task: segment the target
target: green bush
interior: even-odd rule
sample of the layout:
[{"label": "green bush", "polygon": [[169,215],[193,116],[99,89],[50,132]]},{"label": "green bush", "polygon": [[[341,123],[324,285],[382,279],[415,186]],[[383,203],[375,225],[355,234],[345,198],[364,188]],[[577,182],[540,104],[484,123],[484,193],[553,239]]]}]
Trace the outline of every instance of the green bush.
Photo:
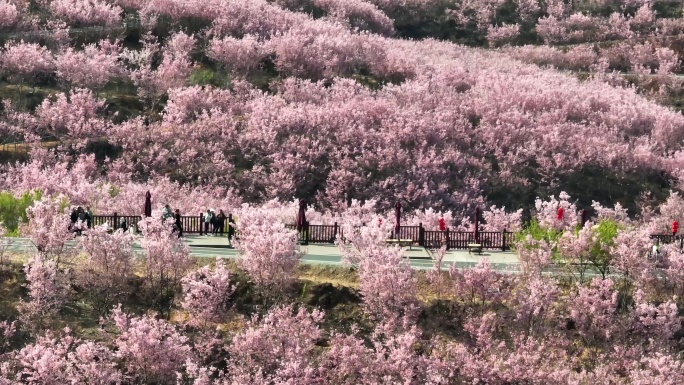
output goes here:
[{"label": "green bush", "polygon": [[33,202],[41,198],[41,192],[36,192],[32,193],[28,192],[24,193],[21,197],[17,198],[12,193],[4,191],[6,192],[0,192],[0,220],[7,230],[9,236],[18,236],[19,223],[27,221],[26,210]]},{"label": "green bush", "polygon": [[564,232],[558,230],[541,227],[538,222],[533,218],[528,225],[514,235],[516,242],[523,242],[528,235],[533,239],[537,241],[545,240],[550,243],[554,243],[558,241]]},{"label": "green bush", "polygon": [[209,85],[220,88],[224,88],[228,86],[230,81],[229,77],[214,71],[210,69],[197,69],[193,71],[190,77],[189,82],[190,85],[198,85],[202,86]]}]

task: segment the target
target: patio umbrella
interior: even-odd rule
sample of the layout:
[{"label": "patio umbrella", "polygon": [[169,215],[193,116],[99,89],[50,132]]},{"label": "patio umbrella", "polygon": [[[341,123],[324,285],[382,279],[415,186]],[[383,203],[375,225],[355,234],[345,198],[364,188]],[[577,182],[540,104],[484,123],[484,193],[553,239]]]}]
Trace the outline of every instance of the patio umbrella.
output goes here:
[{"label": "patio umbrella", "polygon": [[397,239],[399,239],[400,224],[401,208],[401,204],[397,201],[394,206],[395,210],[395,225],[394,229]]},{"label": "patio umbrella", "polygon": [[144,208],[144,213],[145,217],[151,217],[152,213],[151,193],[148,190],[146,193]]},{"label": "patio umbrella", "polygon": [[305,200],[301,200],[299,204],[299,209],[298,214],[296,220],[296,229],[301,232],[303,230],[305,226],[306,220],[305,211],[306,213],[307,204]]},{"label": "patio umbrella", "polygon": [[479,235],[480,237],[479,230],[479,224],[480,208],[476,206],[474,216],[474,234],[475,242],[479,244]]}]

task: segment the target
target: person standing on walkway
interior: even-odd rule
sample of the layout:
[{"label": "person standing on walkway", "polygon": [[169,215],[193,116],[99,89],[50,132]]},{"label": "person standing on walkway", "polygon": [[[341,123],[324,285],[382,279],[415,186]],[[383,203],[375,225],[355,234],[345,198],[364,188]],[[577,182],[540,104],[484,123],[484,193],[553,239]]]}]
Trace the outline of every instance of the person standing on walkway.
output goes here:
[{"label": "person standing on walkway", "polygon": [[85,213],[82,207],[79,206],[77,210],[77,217],[76,232],[78,236],[81,236],[82,234],[83,227],[86,222],[86,218]]},{"label": "person standing on walkway", "polygon": [[73,232],[73,231],[77,230],[75,228],[75,225],[78,219],[78,212],[76,208],[73,208],[70,217],[70,221],[71,223],[69,227],[69,230]]},{"label": "person standing on walkway", "polygon": [[90,208],[91,207],[87,207],[85,213],[85,217],[88,230],[92,228],[92,218],[93,220],[92,212]]},{"label": "person standing on walkway", "polygon": [[224,231],[226,216],[223,210],[219,210],[219,214],[216,217],[215,222],[216,220],[215,230],[215,234],[218,232],[222,236],[224,233]]},{"label": "person standing on walkway", "polygon": [[166,222],[167,219],[172,218],[173,218],[173,213],[169,205],[167,204],[166,204],[163,211],[162,216],[162,222]]},{"label": "person standing on walkway", "polygon": [[181,238],[183,235],[183,228],[182,224],[181,215],[179,209],[177,209],[176,208],[174,217],[175,221],[174,225],[175,227],[178,231],[178,238]]},{"label": "person standing on walkway", "polygon": [[208,208],[204,216],[204,231],[205,235],[209,236],[209,229],[211,222],[212,224],[213,215],[211,209]]},{"label": "person standing on walkway", "polygon": [[228,236],[229,246],[232,247],[232,240],[235,234],[235,224],[234,219],[232,214],[228,214]]},{"label": "person standing on walkway", "polygon": [[213,236],[216,236],[218,232],[218,217],[216,213],[212,209],[212,220],[211,224],[212,228],[212,232]]}]

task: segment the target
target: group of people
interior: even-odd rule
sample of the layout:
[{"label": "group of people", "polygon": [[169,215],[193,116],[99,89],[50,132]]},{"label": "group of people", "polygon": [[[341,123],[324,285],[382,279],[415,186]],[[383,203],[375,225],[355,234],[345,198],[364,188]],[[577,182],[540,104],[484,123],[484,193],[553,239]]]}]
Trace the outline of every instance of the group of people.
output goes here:
[{"label": "group of people", "polygon": [[[660,242],[657,240],[652,246],[651,253],[651,257],[658,263],[662,262],[662,254],[660,246]],[[684,253],[684,237],[677,235],[674,241],[675,247],[682,253]]]},{"label": "group of people", "polygon": [[[217,215],[213,209],[208,209],[201,218],[202,222],[200,225],[200,235],[212,235],[214,236],[226,234],[226,221],[228,222],[227,235],[228,235],[229,243],[232,244],[232,239],[235,234],[235,223],[232,215],[226,215],[222,209]],[[183,237],[183,226],[182,217],[179,209],[172,211],[171,207],[166,204],[162,213],[162,220],[166,221],[173,218],[173,231],[178,233],[178,237]]]},{"label": "group of people", "polygon": [[183,236],[183,228],[180,211],[181,210],[177,209],[173,212],[168,204],[166,204],[162,214],[162,221],[166,222],[168,219],[173,218],[173,232],[178,232],[178,236],[179,238]]},{"label": "group of people", "polygon": [[226,215],[222,209],[217,215],[213,209],[208,208],[203,215],[203,233],[201,226],[200,231],[200,235],[210,235],[210,227],[212,236],[222,235],[225,233],[227,220],[228,224],[227,234],[230,242],[235,234],[235,223],[232,214]]},{"label": "group of people", "polygon": [[70,215],[70,223],[69,230],[76,233],[79,237],[84,229],[82,224],[85,224],[87,229],[90,229],[92,226],[92,222],[93,216],[90,207],[86,207],[85,211],[81,206],[73,209]]}]

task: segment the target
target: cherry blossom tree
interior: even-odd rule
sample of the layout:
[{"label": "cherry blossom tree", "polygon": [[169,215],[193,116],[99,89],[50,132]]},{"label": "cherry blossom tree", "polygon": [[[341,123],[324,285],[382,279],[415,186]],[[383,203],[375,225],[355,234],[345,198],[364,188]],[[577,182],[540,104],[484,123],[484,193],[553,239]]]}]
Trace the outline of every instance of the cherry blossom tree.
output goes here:
[{"label": "cherry blossom tree", "polygon": [[57,56],[55,63],[58,77],[69,83],[71,86],[82,87],[93,89],[100,89],[112,78],[123,75],[123,71],[119,64],[118,59],[120,52],[120,46],[118,42],[111,43],[107,40],[103,40],[96,44],[88,44],[80,51],[69,48]]},{"label": "cherry blossom tree", "polygon": [[655,267],[655,261],[650,258],[652,241],[650,239],[649,234],[641,230],[630,230],[626,231],[622,231],[617,235],[612,253],[615,255],[612,261],[612,267],[626,276],[639,281],[648,280],[654,271]]},{"label": "cherry blossom tree", "polygon": [[205,324],[208,322],[217,322],[223,319],[229,309],[230,298],[236,290],[236,284],[231,285],[231,274],[230,270],[226,268],[225,263],[222,259],[216,258],[216,267],[212,270],[209,266],[204,266],[198,270],[187,275],[182,279],[182,283],[184,295],[182,305],[183,309],[187,310],[190,314],[194,323]]},{"label": "cherry blossom tree", "polygon": [[168,315],[173,304],[175,295],[181,284],[182,279],[193,262],[190,256],[189,246],[173,232],[172,221],[168,220],[163,224],[160,219],[160,211],[154,210],[152,217],[145,218],[139,222],[138,226],[144,235],[140,241],[140,245],[144,253],[145,288],[150,300],[159,311]]},{"label": "cherry blossom tree", "polygon": [[555,314],[555,304],[558,300],[560,290],[556,282],[551,279],[547,279],[540,277],[533,277],[523,281],[523,284],[519,286],[515,292],[514,299],[516,319],[527,332],[539,331],[544,329],[545,325],[553,321]]},{"label": "cherry blossom tree", "polygon": [[551,263],[554,252],[555,245],[552,241],[546,240],[536,240],[531,235],[527,235],[524,240],[515,243],[516,249],[518,253],[522,271],[525,274],[531,276],[541,276],[542,271]]},{"label": "cherry blossom tree", "polygon": [[2,321],[0,324],[0,352],[3,352],[9,348],[11,344],[12,340],[15,336],[17,331],[16,321],[8,322],[10,321]]},{"label": "cherry blossom tree", "polygon": [[29,259],[24,268],[26,275],[27,282],[26,286],[28,290],[30,300],[26,302],[22,302],[19,307],[20,315],[20,319],[23,327],[35,333],[42,331],[50,322],[54,320],[62,306],[67,301],[70,289],[68,281],[67,270],[62,271],[58,270],[56,261],[45,258],[43,255],[38,254]]},{"label": "cherry blossom tree", "polygon": [[522,227],[522,208],[515,212],[509,213],[505,212],[505,207],[498,208],[497,206],[491,206],[489,209],[482,212],[482,216],[485,222],[482,226],[485,231],[505,231],[503,230],[514,232],[519,231]]},{"label": "cherry blossom tree", "polygon": [[508,43],[517,38],[520,32],[520,26],[516,24],[512,25],[505,24],[499,27],[489,26],[487,33],[487,39],[491,47],[495,47],[503,44]]},{"label": "cherry blossom tree", "polygon": [[[154,106],[169,89],[184,85],[191,71],[192,63],[190,59],[190,54],[195,44],[195,37],[179,32],[169,37],[163,50],[157,43],[152,41],[153,37],[148,35],[144,37],[143,49],[139,51],[124,50],[122,56],[131,68],[129,69],[130,76],[138,89],[139,97],[151,101]],[[162,55],[161,63],[156,68],[152,66],[155,56]]]},{"label": "cherry blossom tree", "polygon": [[122,10],[120,7],[111,5],[106,2],[97,0],[55,0],[49,2],[49,8],[53,15],[77,26],[99,25],[104,26],[112,26],[120,23]]},{"label": "cherry blossom tree", "polygon": [[620,326],[618,322],[616,313],[618,302],[618,292],[614,288],[614,282],[609,279],[602,280],[598,278],[594,278],[589,287],[578,287],[578,291],[570,300],[569,306],[570,316],[575,323],[576,327],[583,337],[589,340],[610,340],[618,330]]},{"label": "cherry blossom tree", "polygon": [[116,368],[114,353],[107,347],[97,343],[88,341],[83,341],[71,335],[71,331],[67,328],[62,335],[58,337],[51,333],[38,337],[35,343],[31,344],[18,351],[11,361],[16,364],[16,373],[29,383],[39,383],[48,385],[70,383],[87,383],[101,385],[121,383],[123,379],[122,373]]},{"label": "cherry blossom tree", "polygon": [[3,28],[12,27],[18,22],[20,15],[20,10],[18,10],[16,5],[12,1],[4,1],[0,2],[0,27]]},{"label": "cherry blossom tree", "polygon": [[413,270],[408,262],[403,257],[403,252],[396,248],[389,248],[382,246],[364,251],[358,264],[360,285],[360,291],[363,298],[364,311],[371,317],[388,323],[401,322],[404,326],[414,321],[419,309],[417,300],[416,279]]},{"label": "cherry blossom tree", "polygon": [[209,56],[221,64],[229,71],[233,73],[245,75],[258,68],[261,61],[266,55],[266,48],[255,36],[247,35],[239,39],[228,36],[218,39],[213,39],[210,43]]},{"label": "cherry blossom tree", "polygon": [[191,357],[192,351],[188,343],[188,338],[179,333],[174,326],[162,320],[158,320],[151,316],[133,317],[123,312],[120,306],[113,309],[111,317],[112,321],[120,333],[113,342],[117,349],[116,356],[125,362],[126,375],[142,383],[160,382],[164,383],[173,381],[176,377],[176,372],[180,370],[186,362]]},{"label": "cherry blossom tree", "polygon": [[508,295],[509,284],[504,276],[492,269],[490,262],[486,259],[482,259],[474,268],[468,269],[458,269],[454,264],[450,267],[449,272],[454,284],[454,295],[470,308],[475,308],[477,304],[483,305],[488,303],[494,305],[502,302]]},{"label": "cherry blossom tree", "polygon": [[248,274],[250,279],[265,296],[277,296],[285,294],[294,281],[301,254],[297,244],[299,236],[297,232],[286,228],[273,213],[266,209],[243,207],[239,214],[238,231],[240,235],[236,247],[240,254],[240,265]]},{"label": "cherry blossom tree", "polygon": [[652,344],[657,348],[667,347],[667,345],[681,327],[681,321],[678,315],[678,309],[676,303],[670,300],[657,306],[646,301],[645,294],[639,289],[634,293],[635,306],[634,313],[636,326],[635,327],[636,331],[647,335]]},{"label": "cherry blossom tree", "polygon": [[17,87],[21,87],[26,82],[32,84],[36,76],[40,74],[48,74],[53,72],[55,68],[54,60],[50,52],[46,48],[35,43],[26,43],[21,41],[19,42],[7,42],[3,48],[2,57],[2,65],[3,71],[18,82]]},{"label": "cherry blossom tree", "polygon": [[83,252],[85,260],[79,262],[79,268],[75,270],[76,284],[82,288],[86,294],[92,301],[94,307],[103,317],[116,304],[124,300],[131,291],[130,282],[134,272],[133,236],[119,230],[109,235],[104,228],[98,227],[85,232],[84,236],[78,238],[78,246]]},{"label": "cherry blossom tree", "polygon": [[35,111],[36,123],[43,133],[62,138],[87,139],[100,137],[104,135],[108,126],[107,122],[98,115],[106,106],[104,100],[95,98],[91,91],[87,89],[74,89],[68,94],[59,93],[55,100],[45,99]]},{"label": "cherry blossom tree", "polygon": [[229,348],[230,358],[228,362],[228,372],[231,376],[231,383],[268,383],[274,381],[284,383],[306,383],[316,379],[316,370],[314,363],[310,361],[316,342],[321,337],[322,332],[319,326],[323,318],[323,313],[319,311],[308,312],[304,307],[296,310],[291,306],[279,306],[271,310],[261,319],[253,317],[246,329],[235,335]]},{"label": "cherry blossom tree", "polygon": [[30,239],[40,253],[46,257],[54,260],[56,269],[60,267],[60,263],[64,258],[69,256],[71,252],[66,243],[74,237],[74,233],[70,232],[70,221],[69,214],[63,210],[64,200],[64,196],[58,196],[54,198],[47,196],[39,200],[34,202],[27,210],[28,223],[22,225],[22,233]]}]

